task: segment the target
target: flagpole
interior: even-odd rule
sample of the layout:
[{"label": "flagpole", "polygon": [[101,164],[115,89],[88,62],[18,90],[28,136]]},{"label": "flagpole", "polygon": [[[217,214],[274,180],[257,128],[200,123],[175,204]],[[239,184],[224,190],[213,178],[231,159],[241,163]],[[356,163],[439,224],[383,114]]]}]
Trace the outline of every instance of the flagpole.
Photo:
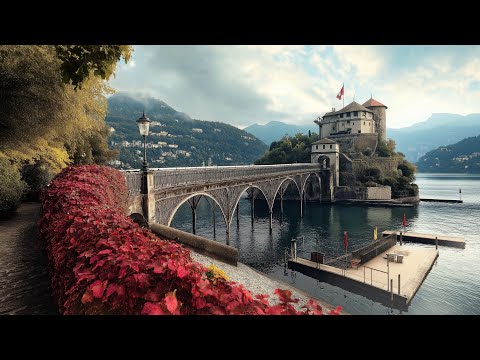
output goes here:
[{"label": "flagpole", "polygon": [[[342,101],[343,101],[342,105],[343,103],[342,108],[344,108],[344,100],[345,96],[343,93]],[[342,83],[342,89],[344,89],[344,83]]]}]

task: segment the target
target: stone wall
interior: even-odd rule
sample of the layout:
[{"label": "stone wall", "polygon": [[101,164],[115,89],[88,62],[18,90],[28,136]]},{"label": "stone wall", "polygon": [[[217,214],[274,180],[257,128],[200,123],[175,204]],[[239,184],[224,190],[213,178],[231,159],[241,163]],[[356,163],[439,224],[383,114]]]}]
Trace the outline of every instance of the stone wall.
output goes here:
[{"label": "stone wall", "polygon": [[367,187],[366,190],[367,191],[366,198],[369,200],[390,200],[391,198],[391,187],[389,186],[379,186],[375,187]]},{"label": "stone wall", "polygon": [[368,187],[347,186],[340,186],[335,188],[335,199],[338,200],[391,200],[391,188],[388,186]]},{"label": "stone wall", "polygon": [[375,157],[365,157],[364,159],[358,160],[353,160],[351,165],[352,167],[352,173],[358,178],[362,175],[365,169],[370,168],[379,168],[384,176],[396,176],[398,173],[397,169],[399,161],[396,159],[391,158]]},{"label": "stone wall", "polygon": [[376,133],[372,134],[360,134],[351,134],[337,135],[329,136],[329,138],[339,143],[340,147],[340,152],[345,153],[353,153],[362,152],[369,148],[373,151],[376,149],[378,137]]}]

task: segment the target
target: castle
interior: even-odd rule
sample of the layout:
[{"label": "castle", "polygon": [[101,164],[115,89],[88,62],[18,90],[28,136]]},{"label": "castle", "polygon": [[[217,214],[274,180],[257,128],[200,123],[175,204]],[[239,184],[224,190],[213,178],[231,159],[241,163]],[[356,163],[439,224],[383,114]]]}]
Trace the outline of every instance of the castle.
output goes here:
[{"label": "castle", "polygon": [[[362,105],[354,101],[337,111],[333,108],[331,112],[327,112],[324,116],[313,121],[319,126],[320,141],[312,142],[311,163],[321,163],[322,168],[330,170],[333,182],[335,197],[337,197],[337,192],[340,188],[340,172],[358,175],[368,166],[374,165],[385,169],[387,174],[396,172],[396,161],[391,159],[372,158],[367,155],[374,154],[379,141],[386,141],[386,106],[375,99],[371,98]],[[365,195],[365,199],[391,199],[390,187],[383,187],[374,189],[367,189],[370,194]]]},{"label": "castle", "polygon": [[386,141],[386,112],[387,106],[372,98],[371,98],[362,105],[359,104],[354,101],[337,112],[334,107],[331,112],[327,112],[323,117],[313,121],[319,125],[319,133],[321,139],[333,136],[349,134],[378,134],[381,141]]}]

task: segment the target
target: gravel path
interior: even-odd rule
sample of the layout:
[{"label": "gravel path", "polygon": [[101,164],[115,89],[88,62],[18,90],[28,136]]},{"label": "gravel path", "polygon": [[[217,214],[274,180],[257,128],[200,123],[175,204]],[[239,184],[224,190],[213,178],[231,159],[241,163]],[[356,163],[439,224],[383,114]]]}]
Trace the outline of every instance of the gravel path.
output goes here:
[{"label": "gravel path", "polygon": [[[268,299],[271,305],[278,303],[278,297],[273,293],[276,288],[291,290],[293,298],[297,298],[301,301],[294,305],[298,310],[312,297],[300,290],[290,285],[270,277],[240,262],[236,267],[195,252],[190,248],[192,258],[205,266],[213,264],[224,271],[226,273],[230,280],[242,284],[253,294],[265,294],[270,295]],[[332,306],[315,298],[322,307],[325,313],[332,309]]]},{"label": "gravel path", "polygon": [[48,271],[46,254],[36,245],[36,225],[40,208],[40,203],[23,203],[14,214],[5,219],[0,219],[0,314],[58,314],[53,301],[50,285],[50,277]]}]

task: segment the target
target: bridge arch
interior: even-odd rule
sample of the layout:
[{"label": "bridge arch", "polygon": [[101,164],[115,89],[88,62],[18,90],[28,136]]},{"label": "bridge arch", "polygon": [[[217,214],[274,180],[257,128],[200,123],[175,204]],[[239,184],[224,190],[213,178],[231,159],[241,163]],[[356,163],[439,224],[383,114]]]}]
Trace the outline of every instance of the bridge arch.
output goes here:
[{"label": "bridge arch", "polygon": [[307,177],[306,177],[302,184],[301,190],[301,194],[302,198],[304,197],[305,189],[307,182],[313,174],[318,180],[319,184],[319,186],[320,190],[322,186],[321,177],[316,173],[311,172]]},{"label": "bridge arch", "polygon": [[[274,202],[276,197],[278,193],[278,192],[281,188],[285,182],[290,181],[294,183],[298,191],[300,197],[301,195],[301,189],[299,185],[296,180],[290,177],[286,177],[279,185],[275,191],[273,196],[273,200]],[[273,201],[272,203],[272,208],[273,206]]]},{"label": "bridge arch", "polygon": [[259,186],[254,184],[249,184],[242,188],[240,188],[240,190],[233,203],[231,209],[230,217],[228,221],[227,227],[229,228],[233,219],[235,210],[236,209],[239,202],[243,193],[249,189],[252,188],[258,189],[262,194],[267,202],[269,209],[274,205],[270,205],[270,200],[267,196],[266,192]]},{"label": "bridge arch", "polygon": [[225,224],[226,226],[227,224],[227,218],[224,210],[216,198],[210,194],[209,194],[205,192],[196,192],[198,193],[191,194],[187,197],[183,198],[173,209],[170,214],[168,218],[167,226],[170,226],[176,213],[181,206],[186,202],[193,197],[198,196],[204,196],[213,200],[215,203],[220,209],[222,213]]}]

